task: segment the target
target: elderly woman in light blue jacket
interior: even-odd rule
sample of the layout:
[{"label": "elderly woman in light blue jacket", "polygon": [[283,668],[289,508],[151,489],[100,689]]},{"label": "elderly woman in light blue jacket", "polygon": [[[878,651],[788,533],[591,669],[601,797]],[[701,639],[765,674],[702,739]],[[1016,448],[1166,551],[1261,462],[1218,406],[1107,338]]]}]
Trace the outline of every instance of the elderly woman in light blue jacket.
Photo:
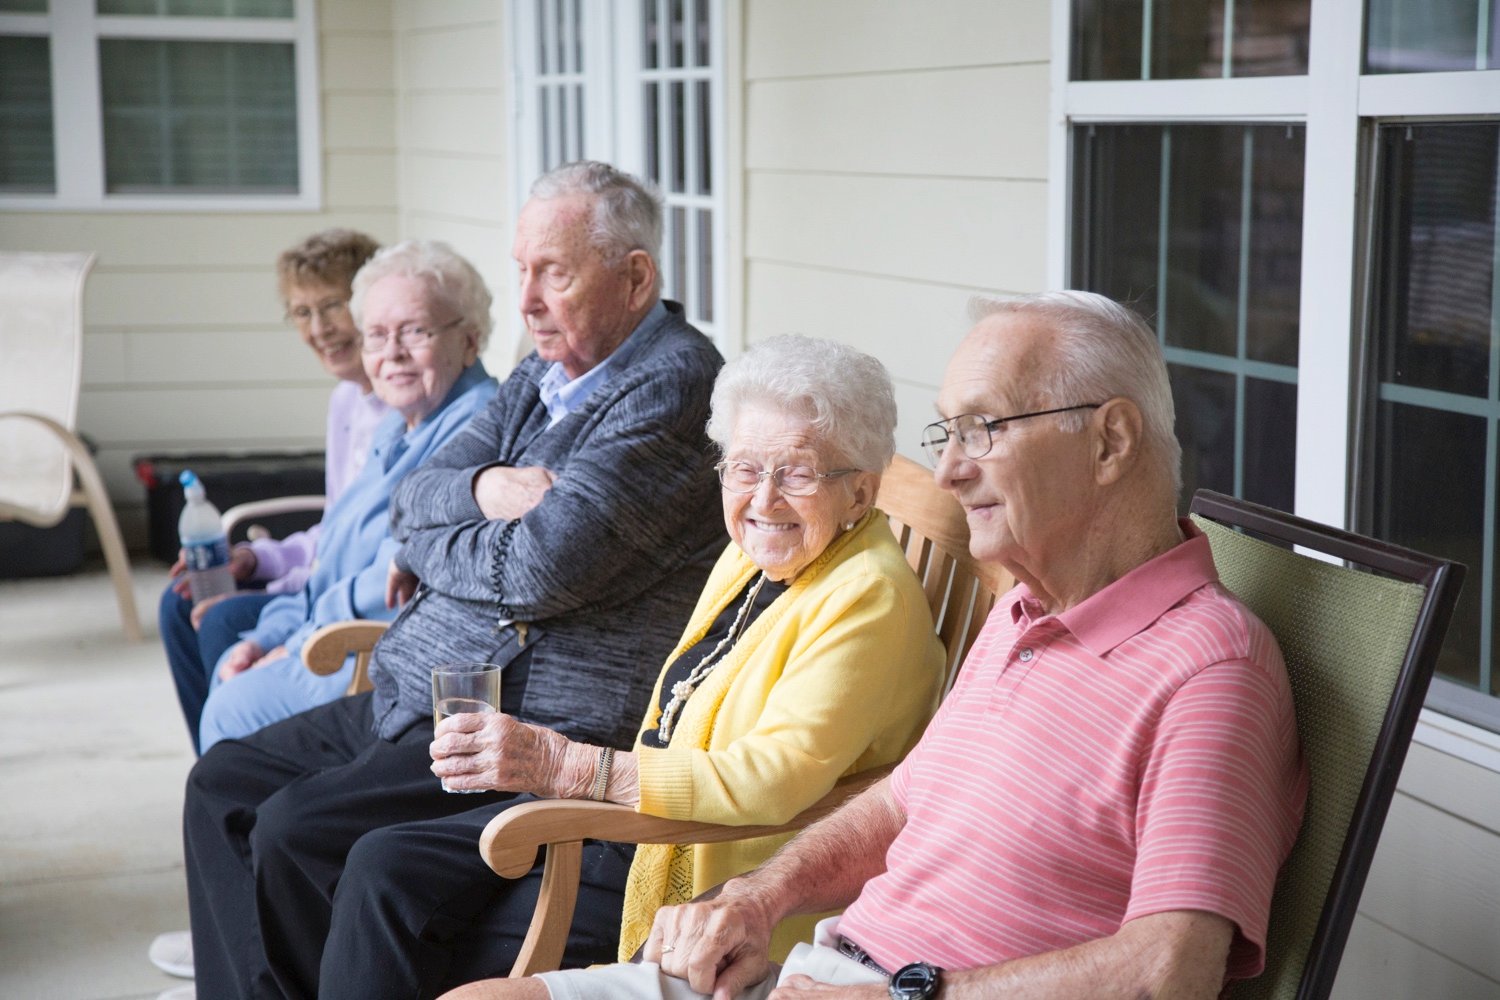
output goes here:
[{"label": "elderly woman in light blue jacket", "polygon": [[490,294],[472,266],[443,243],[410,241],[382,250],[355,275],[351,310],[362,335],[363,362],[375,393],[393,409],[375,432],[370,456],[360,474],[325,515],[313,573],[302,591],[277,597],[263,608],[257,624],[221,656],[200,723],[200,746],[204,753],[219,740],[239,737],[340,696],[348,684],[352,663],[330,676],[313,676],[300,662],[300,647],[315,629],[339,620],[392,618],[386,583],[397,544],[390,538],[388,505],[393,487],[461,429],[493,396],[498,385],[477,359],[490,330]]}]

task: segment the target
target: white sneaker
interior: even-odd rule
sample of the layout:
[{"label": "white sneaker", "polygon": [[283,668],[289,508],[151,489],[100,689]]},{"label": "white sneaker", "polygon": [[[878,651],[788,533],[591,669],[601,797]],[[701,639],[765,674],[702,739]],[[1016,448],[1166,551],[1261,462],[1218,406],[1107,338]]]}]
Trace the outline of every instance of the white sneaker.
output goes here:
[{"label": "white sneaker", "polygon": [[158,995],[157,1000],[196,1000],[196,991],[195,984],[189,983],[179,986],[170,988]]},{"label": "white sneaker", "polygon": [[[174,931],[158,935],[152,942],[148,951],[148,957],[153,964],[167,974],[175,977],[190,979],[194,978],[193,952],[190,931]],[[191,1000],[192,992],[180,996],[163,994],[159,1000]]]}]

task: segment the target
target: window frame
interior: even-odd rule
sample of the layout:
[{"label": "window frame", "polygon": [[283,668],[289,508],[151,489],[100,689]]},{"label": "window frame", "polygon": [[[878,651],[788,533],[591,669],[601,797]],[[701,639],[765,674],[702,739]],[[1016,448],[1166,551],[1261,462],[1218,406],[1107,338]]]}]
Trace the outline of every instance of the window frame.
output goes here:
[{"label": "window frame", "polygon": [[[581,38],[584,48],[583,71],[567,78],[583,84],[584,156],[616,164],[639,176],[645,176],[646,158],[642,130],[625,125],[643,119],[643,84],[701,70],[644,69],[640,41],[640,0],[547,0],[552,4],[585,12]],[[734,21],[738,3],[715,0],[689,0],[688,11],[705,4],[710,28],[709,100],[712,107],[711,195],[674,194],[664,189],[663,271],[672,255],[670,224],[672,207],[707,208],[713,217],[713,268],[709,276],[714,318],[708,323],[689,316],[722,350],[728,348],[739,325],[739,304],[731,301],[735,248],[730,247],[731,212],[738,203],[727,166],[735,116],[726,88],[732,48],[728,43],[728,25]],[[531,182],[540,172],[544,157],[536,132],[540,115],[538,85],[546,80],[538,71],[537,31],[551,32],[538,24],[533,0],[507,0],[511,44],[507,46],[513,95],[510,125],[513,216],[525,203]],[[699,275],[696,262],[690,261],[684,281]],[[663,297],[670,297],[670,282],[663,289]],[[696,247],[696,238],[689,236],[689,248]],[[523,333],[517,318],[516,334]]]},{"label": "window frame", "polygon": [[[92,2],[52,0],[47,14],[0,14],[0,34],[50,37],[51,43],[51,76],[56,190],[51,193],[0,192],[0,211],[64,211],[261,212],[314,211],[322,209],[322,164],[319,73],[315,0],[293,0],[293,15],[289,19],[98,15]],[[279,42],[292,44],[296,78],[296,111],[298,119],[298,194],[111,193],[106,190],[103,121],[100,93],[99,41],[116,38],[174,41]]]},{"label": "window frame", "polygon": [[[1067,287],[1072,256],[1069,217],[1073,127],[1093,123],[1202,121],[1301,123],[1306,129],[1302,258],[1294,514],[1334,526],[1356,526],[1369,331],[1363,306],[1369,274],[1366,233],[1373,217],[1372,160],[1375,125],[1396,122],[1500,117],[1500,70],[1428,73],[1363,73],[1364,0],[1310,0],[1309,63],[1306,76],[1132,81],[1071,81],[1072,0],[1052,0],[1052,43],[1049,154],[1047,281],[1051,287]],[[1500,699],[1436,676],[1427,702],[1430,708],[1493,732],[1500,732]],[[1310,335],[1308,331],[1335,331],[1345,335]]]}]

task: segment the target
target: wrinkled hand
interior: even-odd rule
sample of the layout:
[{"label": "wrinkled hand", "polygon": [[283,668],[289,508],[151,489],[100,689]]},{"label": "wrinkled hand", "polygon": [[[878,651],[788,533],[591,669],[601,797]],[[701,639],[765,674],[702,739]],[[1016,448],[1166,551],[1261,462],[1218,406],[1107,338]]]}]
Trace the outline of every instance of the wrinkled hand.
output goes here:
[{"label": "wrinkled hand", "polygon": [[220,680],[227,681],[249,669],[262,658],[263,652],[256,642],[247,639],[239,642],[230,648],[220,662],[219,674]]},{"label": "wrinkled hand", "polygon": [[432,771],[449,789],[527,792],[546,797],[577,797],[577,782],[569,779],[566,764],[570,741],[552,730],[518,721],[504,712],[457,714],[439,722],[430,749]]},{"label": "wrinkled hand", "polygon": [[729,1000],[746,988],[764,979],[770,972],[769,949],[772,925],[765,909],[750,896],[735,893],[731,882],[719,896],[704,902],[662,907],[657,913],[642,955],[644,961],[658,963],[665,973],[686,980],[694,991],[713,995],[714,1000]]},{"label": "wrinkled hand", "polygon": [[389,609],[394,609],[405,604],[413,596],[420,579],[413,573],[399,569],[393,559],[389,567],[385,595],[385,606]]},{"label": "wrinkled hand", "polygon": [[516,520],[538,506],[557,477],[544,467],[516,467],[494,466],[484,470],[473,481],[473,494],[476,502],[488,520]]},{"label": "wrinkled hand", "polygon": [[249,665],[251,670],[260,668],[288,657],[288,651],[284,645],[279,645],[263,655]]},{"label": "wrinkled hand", "polygon": [[217,604],[236,595],[232,592],[213,596],[195,604],[190,611],[190,622],[194,630],[199,630],[202,620],[207,611]]},{"label": "wrinkled hand", "polygon": [[789,977],[769,995],[768,1000],[810,1000],[815,997],[824,1000],[884,1000],[890,995],[887,985],[880,983],[853,985],[836,985],[818,982],[805,975],[798,974]]}]

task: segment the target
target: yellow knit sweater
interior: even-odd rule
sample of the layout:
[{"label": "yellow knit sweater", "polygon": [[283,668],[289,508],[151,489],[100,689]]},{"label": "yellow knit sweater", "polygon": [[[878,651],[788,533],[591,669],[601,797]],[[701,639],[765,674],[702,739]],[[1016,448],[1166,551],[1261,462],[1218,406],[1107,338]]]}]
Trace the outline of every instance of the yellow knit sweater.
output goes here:
[{"label": "yellow knit sweater", "polygon": [[[783,823],[821,797],[843,776],[900,759],[914,744],[939,701],[944,660],[922,589],[893,538],[885,514],[873,509],[851,530],[836,539],[752,625],[685,704],[668,749],[637,746],[641,812],[664,817],[745,825]],[[681,902],[761,863],[789,838],[782,836],[725,844],[640,846],[627,882],[619,955],[626,961],[645,940],[659,906]],[[733,543],[716,564],[685,631],[668,664],[699,639],[759,570]],[[816,916],[784,920],[773,936],[773,958],[780,961],[796,940],[807,939]],[[659,719],[660,677],[641,730],[655,729]]]}]

